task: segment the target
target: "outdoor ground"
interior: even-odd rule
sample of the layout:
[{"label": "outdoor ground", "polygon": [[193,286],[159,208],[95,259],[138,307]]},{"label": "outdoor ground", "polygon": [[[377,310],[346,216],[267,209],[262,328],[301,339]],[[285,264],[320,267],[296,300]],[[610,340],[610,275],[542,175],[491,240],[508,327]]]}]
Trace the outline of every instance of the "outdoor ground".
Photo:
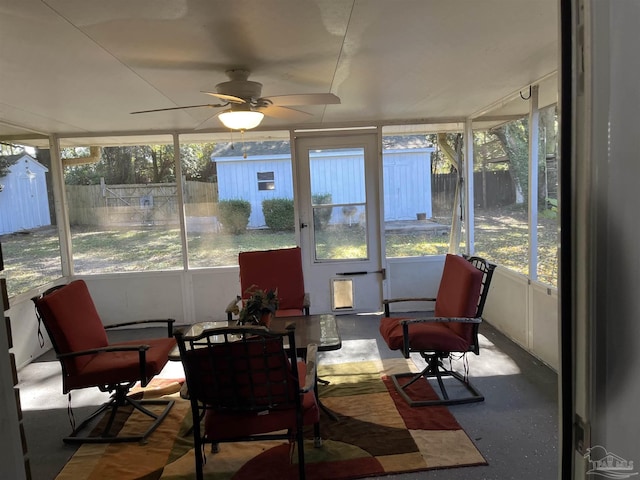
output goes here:
[{"label": "outdoor ground", "polygon": [[[72,243],[75,272],[85,274],[114,272],[182,269],[180,230],[163,226],[138,226],[129,228],[111,229],[72,227]],[[0,236],[10,297],[61,276],[59,240],[55,226],[30,231]],[[503,266],[526,275],[528,262],[528,219],[526,211],[504,209],[475,212],[475,253]],[[249,231],[239,235],[209,232],[188,233],[188,242],[190,267],[209,267],[235,265],[238,251],[295,246],[294,232],[272,232],[266,229]],[[445,227],[435,229],[411,228],[410,221],[405,229],[389,229],[385,237],[387,257],[445,254],[448,250],[450,219],[440,219],[436,223]],[[366,255],[363,230],[357,227],[328,228],[316,236],[318,244],[326,258],[347,258],[353,255]],[[558,225],[554,216],[540,215],[538,228],[539,280],[550,285],[556,285]],[[425,225],[416,220],[415,225],[419,227]]]}]

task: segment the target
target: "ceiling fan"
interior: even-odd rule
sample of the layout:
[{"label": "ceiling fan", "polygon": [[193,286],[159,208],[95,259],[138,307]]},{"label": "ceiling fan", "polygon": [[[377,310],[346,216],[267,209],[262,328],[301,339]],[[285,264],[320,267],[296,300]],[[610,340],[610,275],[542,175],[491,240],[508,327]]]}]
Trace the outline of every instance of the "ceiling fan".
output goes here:
[{"label": "ceiling fan", "polygon": [[191,105],[130,112],[136,114],[205,107],[214,108],[230,107],[216,115],[226,127],[232,129],[245,130],[257,127],[262,120],[264,115],[276,118],[291,120],[298,120],[310,115],[309,113],[289,107],[294,106],[340,104],[340,98],[331,93],[296,94],[262,97],[262,83],[248,80],[250,72],[245,69],[233,69],[225,71],[230,80],[217,84],[215,92],[207,91],[201,92],[215,97],[225,103]]}]

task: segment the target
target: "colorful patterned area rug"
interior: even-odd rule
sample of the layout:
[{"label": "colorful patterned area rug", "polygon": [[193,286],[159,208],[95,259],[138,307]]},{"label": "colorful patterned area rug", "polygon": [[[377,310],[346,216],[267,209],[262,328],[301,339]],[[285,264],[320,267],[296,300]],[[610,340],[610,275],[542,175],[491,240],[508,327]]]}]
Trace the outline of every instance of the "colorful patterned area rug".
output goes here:
[{"label": "colorful patterned area rug", "polygon": [[[321,400],[338,420],[330,419],[324,412],[321,420],[322,448],[314,448],[311,428],[305,445],[307,479],[312,480],[342,480],[454,467],[486,465],[485,459],[446,407],[408,407],[395,390],[387,375],[409,370],[413,364],[403,359],[319,366],[319,375],[331,384],[319,387]],[[189,433],[191,418],[189,403],[175,392],[176,403],[165,420],[151,436],[146,444],[124,444],[82,445],[55,480],[185,480],[195,478],[195,465],[192,439]],[[264,480],[297,478],[296,456],[288,444],[281,441],[222,444],[219,453],[213,454],[206,448],[205,480]],[[146,419],[135,412],[123,422],[122,433],[137,430]],[[424,381],[415,394],[436,395]]]}]

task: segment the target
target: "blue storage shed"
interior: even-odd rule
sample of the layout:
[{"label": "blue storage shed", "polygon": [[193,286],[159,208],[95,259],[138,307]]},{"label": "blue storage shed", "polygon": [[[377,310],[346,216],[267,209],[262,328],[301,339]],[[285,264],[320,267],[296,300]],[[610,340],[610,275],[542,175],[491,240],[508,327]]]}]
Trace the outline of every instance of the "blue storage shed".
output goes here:
[{"label": "blue storage shed", "polygon": [[9,173],[0,179],[0,235],[33,229],[51,224],[48,196],[45,175],[48,169],[28,154],[2,156],[8,166]]},{"label": "blue storage shed", "polygon": [[[279,154],[276,148],[264,153],[228,156],[221,152],[212,155],[211,159],[216,162],[219,200],[243,199],[249,201],[252,207],[248,228],[264,228],[265,220],[262,211],[262,200],[274,198],[293,198],[293,182],[290,155],[287,144],[283,144]],[[418,213],[424,213],[428,219],[432,215],[431,192],[431,155],[434,147],[385,149],[383,156],[383,179],[385,214],[385,221],[404,220],[415,220]],[[363,175],[359,151],[345,149],[314,154],[311,191],[331,194],[333,204],[356,203],[365,196],[354,188],[350,179]],[[351,220],[336,211],[329,222],[334,224]],[[340,188],[341,179],[350,184],[350,188]]]}]

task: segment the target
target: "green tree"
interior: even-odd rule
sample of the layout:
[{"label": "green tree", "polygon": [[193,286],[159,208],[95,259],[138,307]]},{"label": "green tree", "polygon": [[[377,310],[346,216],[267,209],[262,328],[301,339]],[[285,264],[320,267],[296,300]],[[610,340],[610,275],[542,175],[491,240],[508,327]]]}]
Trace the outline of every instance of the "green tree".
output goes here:
[{"label": "green tree", "polygon": [[211,182],[215,180],[216,172],[215,163],[211,161],[211,155],[217,145],[214,143],[204,143],[202,144],[189,144],[181,145],[181,150],[182,172],[186,179],[190,180]]},{"label": "green tree", "polygon": [[527,118],[524,118],[508,123],[492,130],[491,133],[498,138],[508,158],[511,174],[518,190],[524,199],[528,198],[528,166],[529,162],[528,145],[529,138]]},{"label": "green tree", "polygon": [[[174,145],[140,145],[132,146],[103,147],[100,161],[92,164],[72,166],[65,169],[65,180],[67,184],[99,184],[102,177],[107,184],[156,183],[175,182]],[[187,179],[192,180],[212,181],[215,176],[215,165],[209,160],[215,144],[206,143],[204,144],[186,144],[180,146],[180,158],[182,163],[183,173]],[[88,147],[63,149],[61,153],[63,158],[76,158],[89,155]]]},{"label": "green tree", "polygon": [[0,156],[0,178],[2,178],[8,175],[10,167],[17,162],[18,158],[17,156],[14,158],[10,158],[6,156]]}]

